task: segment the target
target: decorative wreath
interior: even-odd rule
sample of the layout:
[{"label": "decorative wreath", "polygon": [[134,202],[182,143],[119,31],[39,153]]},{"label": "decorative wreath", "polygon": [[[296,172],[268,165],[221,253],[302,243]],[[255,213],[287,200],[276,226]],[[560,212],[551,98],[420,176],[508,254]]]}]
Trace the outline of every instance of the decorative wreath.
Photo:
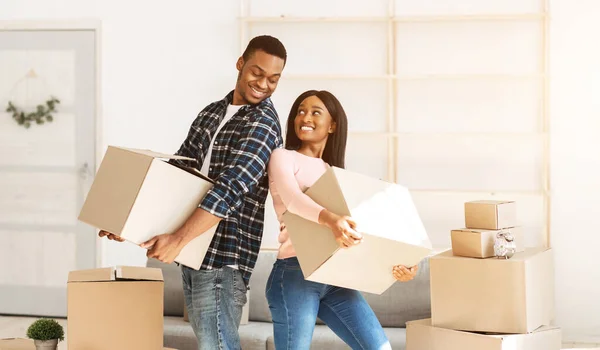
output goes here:
[{"label": "decorative wreath", "polygon": [[56,111],[56,105],[61,103],[56,97],[52,97],[44,104],[37,105],[36,110],[32,112],[26,112],[20,109],[16,106],[9,100],[8,105],[6,112],[12,113],[12,117],[18,124],[23,126],[29,129],[33,122],[39,125],[43,124],[46,122],[51,122],[55,119],[52,114]]}]

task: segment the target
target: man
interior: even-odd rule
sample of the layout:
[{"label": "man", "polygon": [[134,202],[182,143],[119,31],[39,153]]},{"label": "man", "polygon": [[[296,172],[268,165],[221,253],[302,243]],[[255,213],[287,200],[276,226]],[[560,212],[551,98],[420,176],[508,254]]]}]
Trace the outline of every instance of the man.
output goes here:
[{"label": "man", "polygon": [[[235,66],[239,72],[235,88],[224,99],[208,105],[192,123],[187,137],[176,154],[196,159],[202,173],[215,180],[213,188],[206,194],[199,207],[177,232],[158,235],[141,246],[148,249],[147,256],[171,264],[183,247],[190,241],[218,223],[218,227],[199,272],[182,265],[184,293],[191,324],[198,339],[199,349],[241,349],[238,331],[243,306],[246,302],[246,292],[249,280],[257,259],[262,237],[265,201],[268,193],[267,165],[272,151],[282,145],[282,135],[278,116],[269,97],[275,90],[287,59],[286,50],[279,40],[270,36],[260,36],[252,39]],[[115,240],[122,240],[118,236],[102,231],[99,235]]]}]

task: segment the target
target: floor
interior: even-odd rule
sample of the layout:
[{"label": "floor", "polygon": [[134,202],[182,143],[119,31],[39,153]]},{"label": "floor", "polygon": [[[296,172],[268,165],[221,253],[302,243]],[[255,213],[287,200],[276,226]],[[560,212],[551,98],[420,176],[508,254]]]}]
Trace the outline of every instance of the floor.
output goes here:
[{"label": "floor", "polygon": [[[24,338],[26,333],[27,328],[34,320],[34,318],[20,317],[0,316],[0,339],[7,338]],[[563,350],[571,349],[584,350],[600,350],[600,343],[591,344],[575,343],[563,343]],[[67,350],[66,337],[65,335],[65,341],[59,343],[58,350]],[[56,319],[63,326],[66,334],[67,326],[67,319]]]}]

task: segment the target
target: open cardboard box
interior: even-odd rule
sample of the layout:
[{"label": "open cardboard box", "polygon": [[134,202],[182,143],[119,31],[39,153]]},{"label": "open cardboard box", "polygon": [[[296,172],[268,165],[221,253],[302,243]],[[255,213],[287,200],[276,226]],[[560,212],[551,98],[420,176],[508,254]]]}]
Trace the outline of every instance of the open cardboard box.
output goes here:
[{"label": "open cardboard box", "polygon": [[73,271],[69,273],[67,288],[68,298],[67,341],[70,349],[105,350],[154,349],[163,350],[163,306],[164,284],[161,269],[123,266],[118,267]]},{"label": "open cardboard box", "polygon": [[357,230],[365,236],[362,243],[348,249],[340,248],[330,230],[326,227],[300,217],[289,212],[282,214],[292,241],[305,278],[308,280],[376,294],[381,294],[395,282],[392,272],[393,266],[400,264],[408,266],[416,265],[431,252],[432,246],[409,192],[405,187],[371,178],[367,176],[331,166],[305,193],[320,205],[337,214],[351,216],[357,224]]},{"label": "open cardboard box", "polygon": [[[179,167],[164,161],[164,159],[178,159],[194,161],[193,159],[148,151],[109,146],[79,215],[79,220],[95,227],[115,234],[137,245],[141,244],[158,235],[175,232],[198,207],[205,195],[213,187],[213,182],[194,168]],[[187,244],[176,258],[176,262],[197,270],[201,267],[206,252],[210,245],[217,226],[216,225]]]}]

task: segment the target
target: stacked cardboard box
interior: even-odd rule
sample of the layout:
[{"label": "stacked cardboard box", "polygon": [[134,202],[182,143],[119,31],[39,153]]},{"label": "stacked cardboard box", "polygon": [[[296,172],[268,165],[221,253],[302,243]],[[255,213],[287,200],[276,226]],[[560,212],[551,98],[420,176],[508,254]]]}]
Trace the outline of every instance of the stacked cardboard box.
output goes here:
[{"label": "stacked cardboard box", "polygon": [[[551,326],[554,316],[554,275],[552,250],[547,248],[524,249],[524,238],[517,225],[516,203],[511,201],[476,201],[465,203],[465,228],[452,231],[452,249],[430,258],[432,318],[407,323],[407,350],[509,350],[559,350],[561,345],[561,333],[559,328]],[[496,234],[501,231],[510,231],[515,237],[518,249],[514,255],[508,259],[495,257],[493,245]]]}]

